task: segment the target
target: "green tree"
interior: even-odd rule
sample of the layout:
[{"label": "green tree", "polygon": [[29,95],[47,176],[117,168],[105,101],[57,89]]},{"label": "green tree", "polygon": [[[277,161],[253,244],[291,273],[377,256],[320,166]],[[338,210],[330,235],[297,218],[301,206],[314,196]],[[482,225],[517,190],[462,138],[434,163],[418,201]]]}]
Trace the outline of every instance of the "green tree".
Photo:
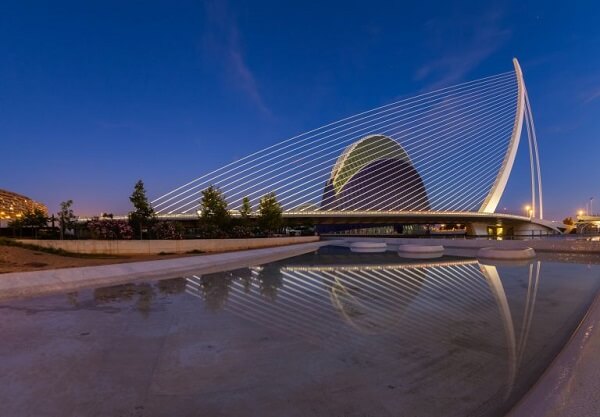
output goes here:
[{"label": "green tree", "polygon": [[282,226],[282,210],[281,206],[277,200],[275,193],[271,192],[260,199],[258,211],[259,212],[258,221],[259,227],[270,235]]},{"label": "green tree", "polygon": [[249,217],[252,212],[252,208],[250,200],[248,197],[244,197],[242,200],[240,211],[241,218],[245,220]]},{"label": "green tree", "polygon": [[37,207],[32,210],[25,213],[22,218],[22,222],[24,227],[28,227],[34,229],[34,237],[37,238],[37,233],[39,228],[47,226],[48,221],[48,217],[45,211]]},{"label": "green tree", "polygon": [[202,197],[200,203],[200,217],[206,224],[218,226],[220,229],[224,229],[229,226],[231,218],[230,214],[227,208],[227,203],[220,190],[216,187],[211,185],[206,189],[202,191]]},{"label": "green tree", "polygon": [[16,218],[9,221],[8,223],[8,227],[10,227],[13,231],[13,237],[16,237],[18,232],[19,237],[22,237],[22,229],[24,224],[23,223],[22,215],[21,215]]},{"label": "green tree", "polygon": [[60,231],[60,240],[64,239],[64,237],[66,230],[74,228],[76,218],[72,208],[73,204],[73,200],[68,200],[60,203],[60,209],[58,214]]},{"label": "green tree", "polygon": [[129,221],[131,226],[134,230],[135,234],[140,236],[141,240],[144,227],[152,225],[155,221],[156,217],[154,210],[148,200],[146,195],[146,191],[142,180],[138,180],[134,187],[134,190],[132,194],[129,198],[134,207],[134,211],[129,213]]}]

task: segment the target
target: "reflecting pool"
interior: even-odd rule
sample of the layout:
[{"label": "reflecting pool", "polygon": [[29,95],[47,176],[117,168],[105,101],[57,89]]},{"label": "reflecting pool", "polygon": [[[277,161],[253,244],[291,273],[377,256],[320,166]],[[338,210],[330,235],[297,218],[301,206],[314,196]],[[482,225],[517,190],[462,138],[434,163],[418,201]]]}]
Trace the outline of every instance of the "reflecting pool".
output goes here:
[{"label": "reflecting pool", "polygon": [[445,257],[430,261],[403,259],[394,253],[352,254],[345,248],[323,248],[318,252],[263,265],[208,275],[194,275],[168,280],[133,283],[54,296],[0,303],[0,416],[446,416],[500,416],[506,413],[538,378],[574,330],[600,287],[600,264],[564,262],[549,257],[519,264],[483,264],[471,258]]}]

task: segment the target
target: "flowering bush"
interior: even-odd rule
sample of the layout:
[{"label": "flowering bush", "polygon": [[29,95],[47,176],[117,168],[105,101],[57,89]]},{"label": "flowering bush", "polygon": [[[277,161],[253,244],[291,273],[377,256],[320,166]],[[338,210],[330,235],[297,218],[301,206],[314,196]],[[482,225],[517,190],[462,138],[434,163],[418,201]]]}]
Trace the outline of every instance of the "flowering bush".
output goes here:
[{"label": "flowering bush", "polygon": [[229,237],[234,238],[249,238],[254,236],[253,230],[250,227],[242,225],[238,225],[240,226],[234,226],[229,234]]},{"label": "flowering bush", "polygon": [[227,238],[228,236],[226,232],[225,232],[217,226],[212,224],[208,224],[202,223],[196,229],[196,236],[199,238],[208,239],[212,239]]},{"label": "flowering bush", "polygon": [[94,218],[86,224],[93,238],[98,239],[121,239],[128,240],[133,238],[133,230],[127,221],[123,220],[117,220],[108,218],[104,219]]},{"label": "flowering bush", "polygon": [[181,226],[172,222],[161,221],[155,224],[152,229],[154,235],[156,239],[166,239],[175,240],[182,239],[182,235],[183,235]]}]

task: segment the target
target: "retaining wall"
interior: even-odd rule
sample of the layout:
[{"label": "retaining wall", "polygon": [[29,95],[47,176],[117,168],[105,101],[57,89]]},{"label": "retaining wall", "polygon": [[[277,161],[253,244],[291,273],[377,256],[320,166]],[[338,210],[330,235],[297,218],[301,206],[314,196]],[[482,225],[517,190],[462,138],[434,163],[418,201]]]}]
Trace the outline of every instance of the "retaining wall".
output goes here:
[{"label": "retaining wall", "polygon": [[245,239],[203,239],[181,240],[30,240],[20,239],[19,242],[45,247],[65,250],[71,252],[93,254],[128,255],[171,253],[184,253],[194,251],[209,252],[220,252],[253,249],[281,246],[302,243],[315,242],[319,240],[319,236],[302,236],[296,237],[251,238]]}]

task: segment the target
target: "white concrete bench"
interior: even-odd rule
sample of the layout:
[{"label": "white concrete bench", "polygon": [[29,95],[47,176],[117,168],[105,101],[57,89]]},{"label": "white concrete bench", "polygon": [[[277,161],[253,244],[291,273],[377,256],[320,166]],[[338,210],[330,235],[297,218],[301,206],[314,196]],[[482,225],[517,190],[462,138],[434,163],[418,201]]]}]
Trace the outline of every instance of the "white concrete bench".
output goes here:
[{"label": "white concrete bench", "polygon": [[406,253],[428,253],[426,254],[443,252],[445,248],[441,245],[427,245],[407,244],[403,244],[398,246],[398,251]]},{"label": "white concrete bench", "polygon": [[430,259],[442,257],[444,253],[444,247],[441,245],[429,245],[407,244],[402,244],[398,246],[398,255],[403,258],[416,259]]},{"label": "white concrete bench", "polygon": [[381,253],[387,251],[387,244],[384,242],[353,242],[349,245],[352,252],[361,253]]},{"label": "white concrete bench", "polygon": [[503,249],[488,247],[479,249],[477,256],[479,258],[501,260],[524,260],[534,258],[536,255],[534,249],[528,247],[519,249]]}]

